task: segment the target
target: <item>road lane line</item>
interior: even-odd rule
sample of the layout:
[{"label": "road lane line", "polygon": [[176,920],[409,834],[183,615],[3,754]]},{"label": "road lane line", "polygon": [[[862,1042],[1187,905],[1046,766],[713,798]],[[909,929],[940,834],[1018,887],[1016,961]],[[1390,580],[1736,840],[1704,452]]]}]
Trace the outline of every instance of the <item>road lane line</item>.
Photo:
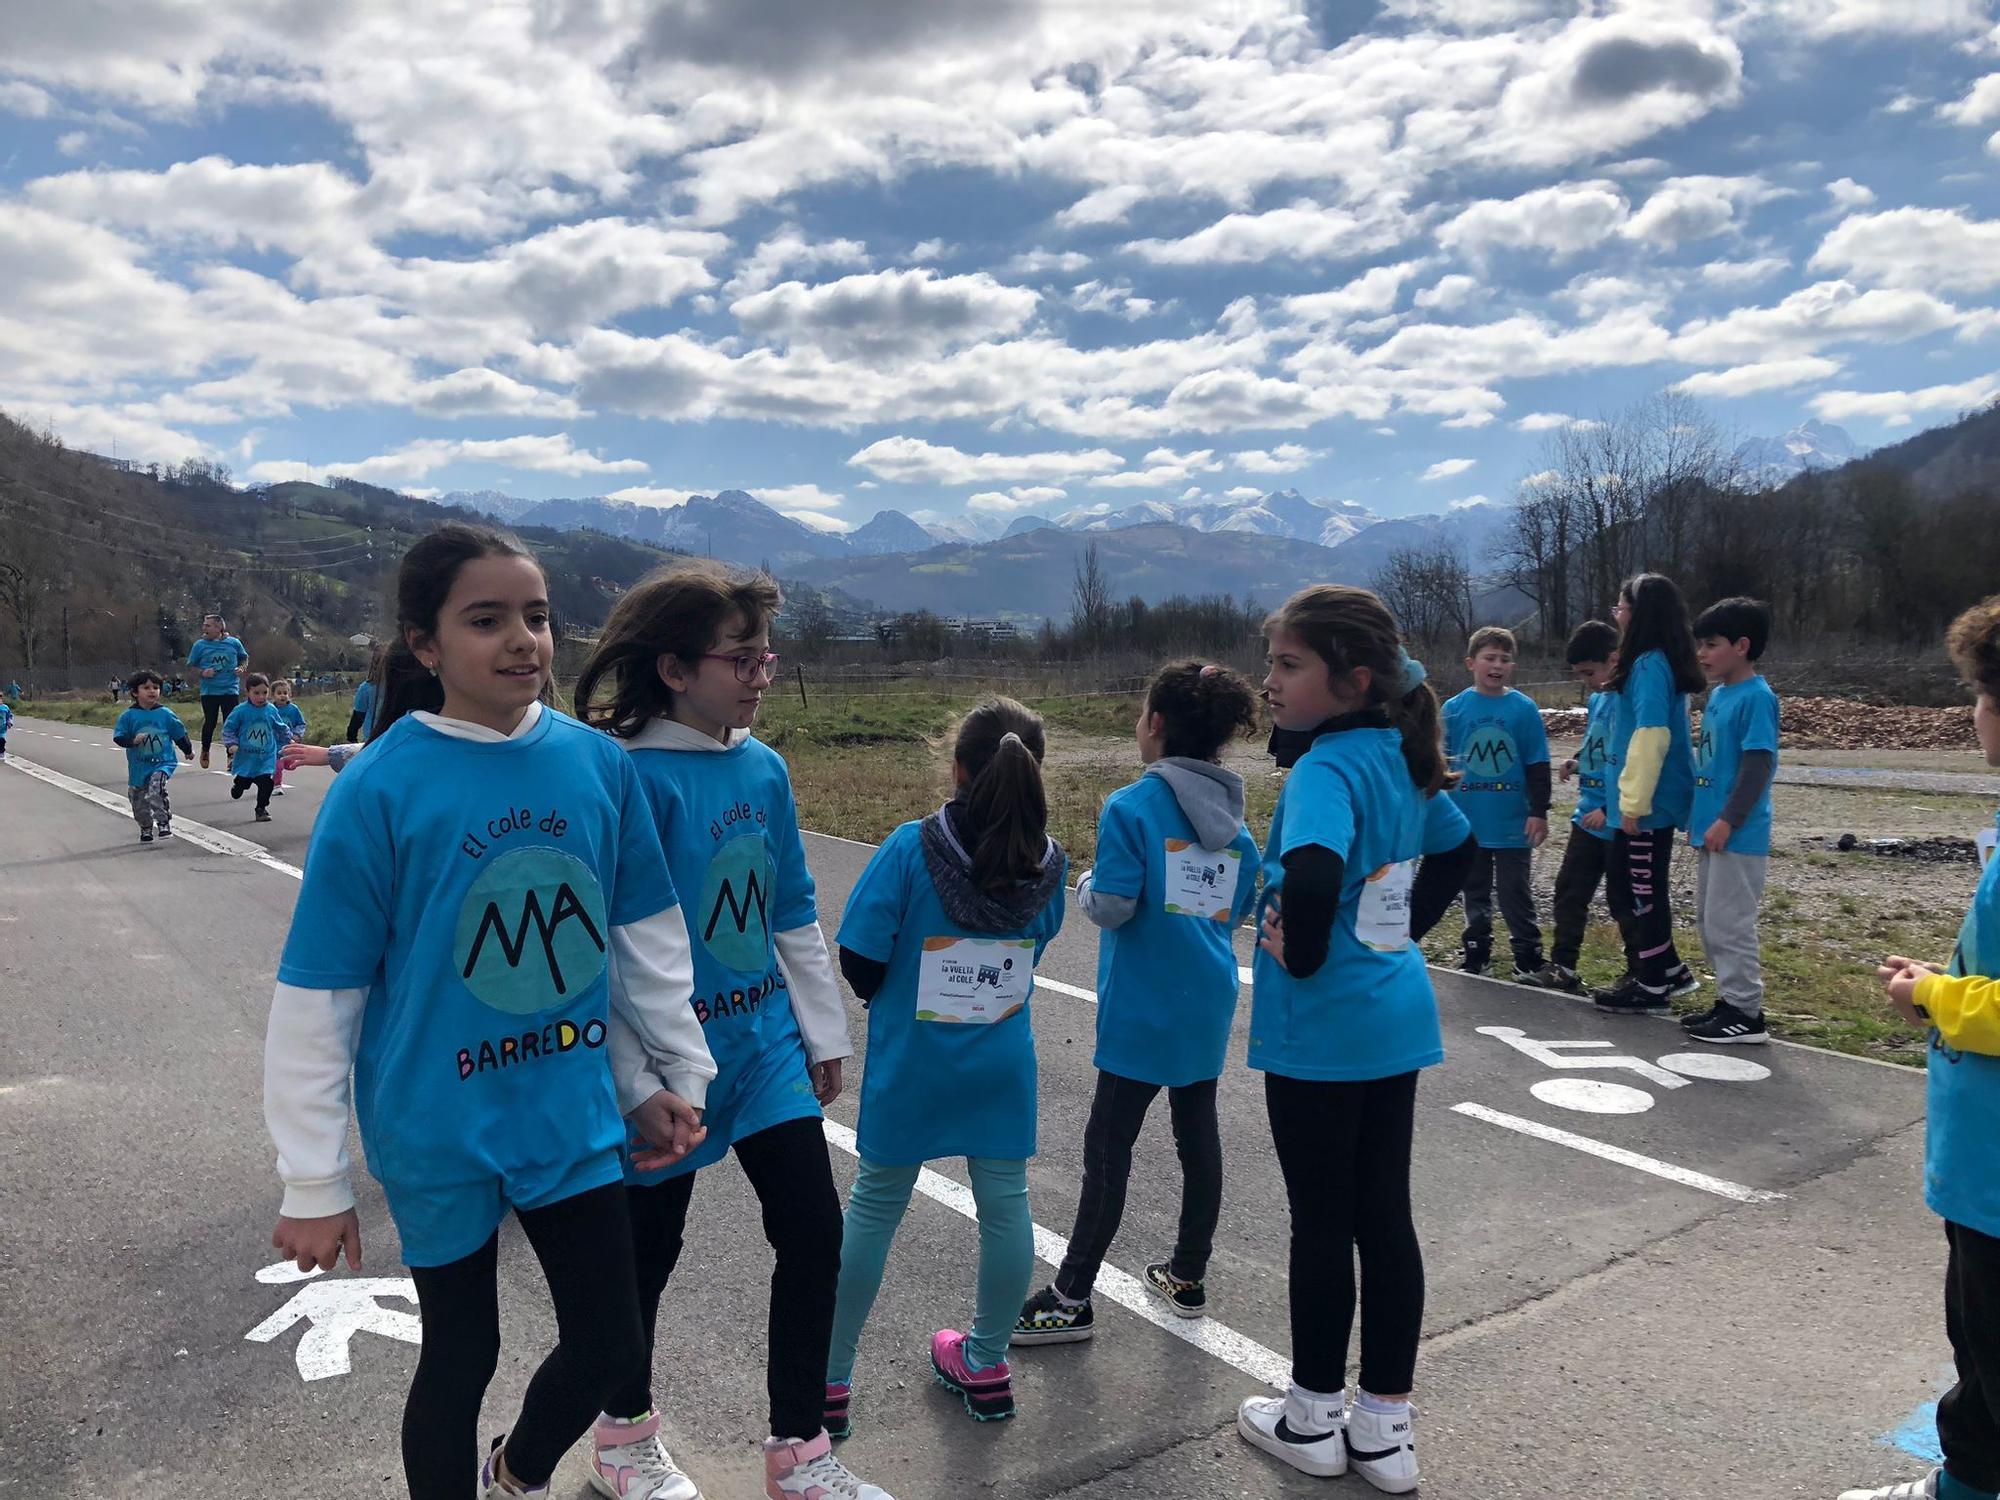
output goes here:
[{"label": "road lane line", "polygon": [[[182,816],[172,818],[174,840],[180,840],[215,853],[243,858],[298,880],[302,880],[302,870],[273,856],[262,845]],[[43,782],[129,819],[131,815],[129,802],[99,788],[17,756],[9,756],[5,764]]]},{"label": "road lane line", "polygon": [[1098,1003],[1097,995],[1093,991],[1044,977],[1038,973],[1034,978],[1034,987],[1038,989],[1046,988],[1087,1002],[1094,1005]]},{"label": "road lane line", "polygon": [[[1185,1320],[1169,1313],[1139,1280],[1107,1263],[1101,1268],[1092,1292],[1121,1306],[1169,1334],[1278,1391],[1290,1388],[1291,1359],[1209,1317]],[[970,1189],[926,1168],[920,1170],[916,1190],[976,1223],[976,1203]],[[1036,1223],[1033,1227],[1036,1258],[1058,1268],[1068,1252],[1068,1240]],[[858,1159],[858,1143],[853,1129],[827,1118],[822,1124],[829,1143]]]},{"label": "road lane line", "polygon": [[1492,1109],[1479,1104],[1467,1102],[1451,1106],[1453,1112],[1598,1157],[1605,1160],[1742,1203],[1750,1204],[1782,1200],[1787,1194],[1753,1188],[1659,1160],[1585,1136]]}]

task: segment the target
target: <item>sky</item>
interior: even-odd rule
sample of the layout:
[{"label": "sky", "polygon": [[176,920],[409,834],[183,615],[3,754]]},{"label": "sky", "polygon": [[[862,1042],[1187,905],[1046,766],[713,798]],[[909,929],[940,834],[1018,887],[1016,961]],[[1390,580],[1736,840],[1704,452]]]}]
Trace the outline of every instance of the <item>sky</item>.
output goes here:
[{"label": "sky", "polygon": [[998,527],[1019,514],[1298,490],[1393,515],[1512,495],[1552,433],[1677,385],[1744,436],[1823,419],[1871,447],[1952,418],[2000,389],[2000,0],[620,0],[68,0],[12,8],[0,61],[0,408],[83,447],[147,461],[219,460],[243,483],[346,475],[420,494],[491,488],[525,496],[608,494],[654,504],[740,487],[817,528],[846,531],[883,508]]}]

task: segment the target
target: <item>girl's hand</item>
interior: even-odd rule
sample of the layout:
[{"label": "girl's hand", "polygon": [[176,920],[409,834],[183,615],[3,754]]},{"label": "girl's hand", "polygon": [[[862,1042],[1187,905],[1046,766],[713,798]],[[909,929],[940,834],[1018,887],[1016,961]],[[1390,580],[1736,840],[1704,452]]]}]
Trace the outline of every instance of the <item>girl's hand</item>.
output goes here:
[{"label": "girl's hand", "polygon": [[1525,823],[1524,832],[1531,849],[1538,849],[1544,845],[1548,837],[1548,819],[1539,817],[1530,817]]},{"label": "girl's hand", "polygon": [[1565,783],[1573,777],[1577,769],[1577,762],[1573,757],[1562,762],[1558,770],[1558,780]]},{"label": "girl's hand", "polygon": [[1641,832],[1639,820],[1636,816],[1628,814],[1621,817],[1620,828],[1628,837],[1635,837]]},{"label": "girl's hand", "polygon": [[678,1162],[703,1143],[707,1133],[701,1122],[701,1113],[678,1095],[662,1088],[642,1104],[627,1117],[634,1128],[632,1164],[640,1171],[656,1171]]},{"label": "girl's hand", "polygon": [[822,1107],[830,1105],[841,1092],[843,1084],[843,1071],[841,1058],[810,1065],[809,1074],[816,1099]]},{"label": "girl's hand", "polygon": [[313,766],[324,767],[330,763],[327,747],[307,744],[294,739],[281,748],[279,755],[281,763],[286,770],[296,769],[302,766]]},{"label": "girl's hand", "polygon": [[1718,817],[1706,830],[1701,841],[1701,847],[1704,851],[1714,854],[1726,852],[1728,841],[1735,830],[1726,822]]},{"label": "girl's hand", "polygon": [[272,1236],[271,1244],[302,1271],[333,1270],[344,1252],[349,1270],[361,1270],[361,1235],[357,1212],[351,1208],[341,1213],[325,1217],[294,1218],[280,1214]]},{"label": "girl's hand", "polygon": [[1286,973],[1290,972],[1285,963],[1282,917],[1280,911],[1274,905],[1267,909],[1263,922],[1258,947],[1271,956]]},{"label": "girl's hand", "polygon": [[1581,826],[1588,830],[1598,830],[1604,828],[1607,820],[1605,811],[1601,808],[1596,808],[1585,813],[1580,820]]},{"label": "girl's hand", "polygon": [[1887,963],[1877,968],[1877,973],[1894,1008],[1906,1020],[1920,1028],[1931,1025],[1931,1017],[1917,1006],[1914,997],[1917,986],[1931,971],[1929,967],[1892,957]]},{"label": "girl's hand", "polygon": [[217,669],[210,667],[204,667],[200,669],[200,676],[205,679],[213,677]]}]

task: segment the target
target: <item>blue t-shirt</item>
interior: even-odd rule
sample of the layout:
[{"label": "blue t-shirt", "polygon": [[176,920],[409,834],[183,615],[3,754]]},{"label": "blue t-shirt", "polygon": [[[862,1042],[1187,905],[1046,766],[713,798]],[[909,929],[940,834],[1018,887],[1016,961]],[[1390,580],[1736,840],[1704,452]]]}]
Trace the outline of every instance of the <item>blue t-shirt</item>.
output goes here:
[{"label": "blue t-shirt", "polygon": [[356,689],[352,702],[352,712],[363,716],[360,732],[361,741],[365,743],[372,731],[374,713],[375,687],[373,681],[369,679],[362,682]]},{"label": "blue t-shirt", "polygon": [[288,742],[305,738],[306,722],[302,709],[295,701],[280,705],[274,704],[280,718],[285,724],[289,732]]},{"label": "blue t-shirt", "polygon": [[1100,817],[1091,887],[1098,894],[1133,899],[1137,906],[1127,923],[1100,933],[1095,1068],[1129,1078],[1173,1088],[1218,1077],[1222,1071],[1241,982],[1231,936],[1255,904],[1259,852],[1246,826],[1223,851],[1204,850],[1167,781],[1150,775],[1109,795]]},{"label": "blue t-shirt", "polygon": [[1611,758],[1610,744],[1615,724],[1618,697],[1614,694],[1599,691],[1590,695],[1585,734],[1576,754],[1578,797],[1572,823],[1600,840],[1610,841],[1617,830],[1610,821],[1595,829],[1585,827],[1582,820],[1587,812],[1606,808],[1607,783],[1617,775],[1617,765]]},{"label": "blue t-shirt", "polygon": [[276,707],[268,701],[261,707],[248,702],[240,704],[229,713],[222,726],[225,744],[233,737],[237,749],[230,761],[230,773],[241,778],[275,774],[277,767],[277,751],[289,739],[289,729]]},{"label": "blue t-shirt", "polygon": [[1320,844],[1344,861],[1343,887],[1325,961],[1311,977],[1295,978],[1259,947],[1253,963],[1253,1009],[1248,1061],[1251,1068],[1307,1080],[1367,1080],[1394,1076],[1438,1063],[1443,1056],[1439,1018],[1423,955],[1411,938],[1409,899],[1418,859],[1462,845],[1470,827],[1448,796],[1425,797],[1411,781],[1396,729],[1370,727],[1323,733],[1292,770],[1278,801],[1264,853],[1265,900],[1282,902],[1283,855],[1297,848]]},{"label": "blue t-shirt", "polygon": [[215,675],[198,679],[201,696],[240,695],[239,671],[249,658],[240,640],[230,634],[215,640],[199,637],[191,647],[186,661],[198,673],[205,668],[215,668]]},{"label": "blue t-shirt", "polygon": [[13,710],[10,704],[0,700],[0,738],[4,738],[10,725],[13,714]]},{"label": "blue t-shirt", "polygon": [[626,1171],[629,1181],[650,1183],[698,1169],[724,1157],[734,1142],[791,1119],[820,1116],[785,975],[776,958],[775,935],[816,922],[815,884],[806,864],[788,771],[780,755],[751,737],[723,751],[635,748],[630,753],[661,838],[672,885],[683,897],[694,958],[693,1005],[719,1072],[707,1091],[704,1118],[708,1137],[694,1153],[658,1173]]},{"label": "blue t-shirt", "polygon": [[858,1126],[859,1155],[892,1166],[962,1155],[1021,1161],[1036,1152],[1037,1070],[1028,1005],[1035,963],[1063,923],[1066,891],[1060,886],[1030,924],[1011,934],[974,933],[948,919],[924,863],[919,822],[900,825],[877,850],[851,892],[837,940],[841,946],[889,966],[869,1009],[868,1044]]},{"label": "blue t-shirt", "polygon": [[[1776,757],[1779,747],[1779,699],[1762,675],[1754,674],[1740,683],[1717,686],[1710,691],[1698,736],[1694,740],[1695,780],[1688,826],[1689,842],[1699,846],[1708,828],[1719,817],[1735,783],[1744,751],[1767,751]],[[1741,826],[1734,830],[1726,846],[1729,853],[1769,855],[1772,823],[1772,791],[1769,783]]]},{"label": "blue t-shirt", "polygon": [[147,710],[133,706],[122,712],[114,727],[114,740],[123,740],[128,769],[128,786],[141,787],[154,771],[163,771],[171,775],[177,765],[176,745],[189,742],[187,728],[177,715],[162,706]]},{"label": "blue t-shirt", "polygon": [[[1656,649],[1645,652],[1633,663],[1624,686],[1616,695],[1617,709],[1611,748],[1611,763],[1622,771],[1633,734],[1638,728],[1665,728],[1670,730],[1669,748],[1661,766],[1650,813],[1639,821],[1643,829],[1687,826],[1694,780],[1687,695],[1675,689],[1672,672],[1663,652]],[[1607,823],[1615,830],[1622,820],[1616,774],[1609,774],[1606,786]]]},{"label": "blue t-shirt", "polygon": [[406,716],[330,787],[311,837],[302,886],[277,978],[310,989],[368,987],[354,1075],[357,1116],[370,1172],[383,1183],[409,1265],[446,1264],[484,1244],[509,1204],[531,1208],[618,1180],[623,1128],[606,1053],[610,930],[654,915],[675,903],[653,819],[628,756],[611,738],[547,709],[527,734],[501,743],[458,740]]},{"label": "blue t-shirt", "polygon": [[1515,689],[1493,697],[1468,687],[1443,705],[1444,741],[1454,769],[1461,773],[1461,781],[1449,795],[1464,814],[1481,848],[1509,849],[1529,847],[1524,825],[1530,813],[1525,767],[1550,761],[1546,732],[1536,703]]},{"label": "blue t-shirt", "polygon": [[[2000,1057],[1950,1049],[1933,1028],[1927,1073],[1926,1202],[1941,1217],[1991,1236],[2000,1236],[2000,1156],[1994,1145],[2000,1138]],[[2000,976],[2000,855],[1988,861],[1966,914],[1948,971],[1955,975]]]}]

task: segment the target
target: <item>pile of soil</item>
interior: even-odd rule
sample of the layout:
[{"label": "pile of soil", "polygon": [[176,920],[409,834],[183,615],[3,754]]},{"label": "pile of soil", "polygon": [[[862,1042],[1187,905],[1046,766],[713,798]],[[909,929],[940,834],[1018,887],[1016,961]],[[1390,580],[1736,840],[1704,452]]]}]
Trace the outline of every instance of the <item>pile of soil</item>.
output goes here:
[{"label": "pile of soil", "polygon": [[[1784,697],[1780,709],[1781,747],[1800,749],[1881,750],[1968,750],[1976,746],[1970,705],[1941,708],[1874,705],[1853,700],[1821,697]],[[1543,720],[1551,736],[1581,736],[1588,716],[1583,708],[1543,709]]]},{"label": "pile of soil", "polygon": [[1979,855],[1974,839],[1953,836],[1860,838],[1850,833],[1838,837],[1808,836],[1798,840],[1802,846],[1815,849],[1911,860],[1926,863],[1960,863],[1978,865]]}]

